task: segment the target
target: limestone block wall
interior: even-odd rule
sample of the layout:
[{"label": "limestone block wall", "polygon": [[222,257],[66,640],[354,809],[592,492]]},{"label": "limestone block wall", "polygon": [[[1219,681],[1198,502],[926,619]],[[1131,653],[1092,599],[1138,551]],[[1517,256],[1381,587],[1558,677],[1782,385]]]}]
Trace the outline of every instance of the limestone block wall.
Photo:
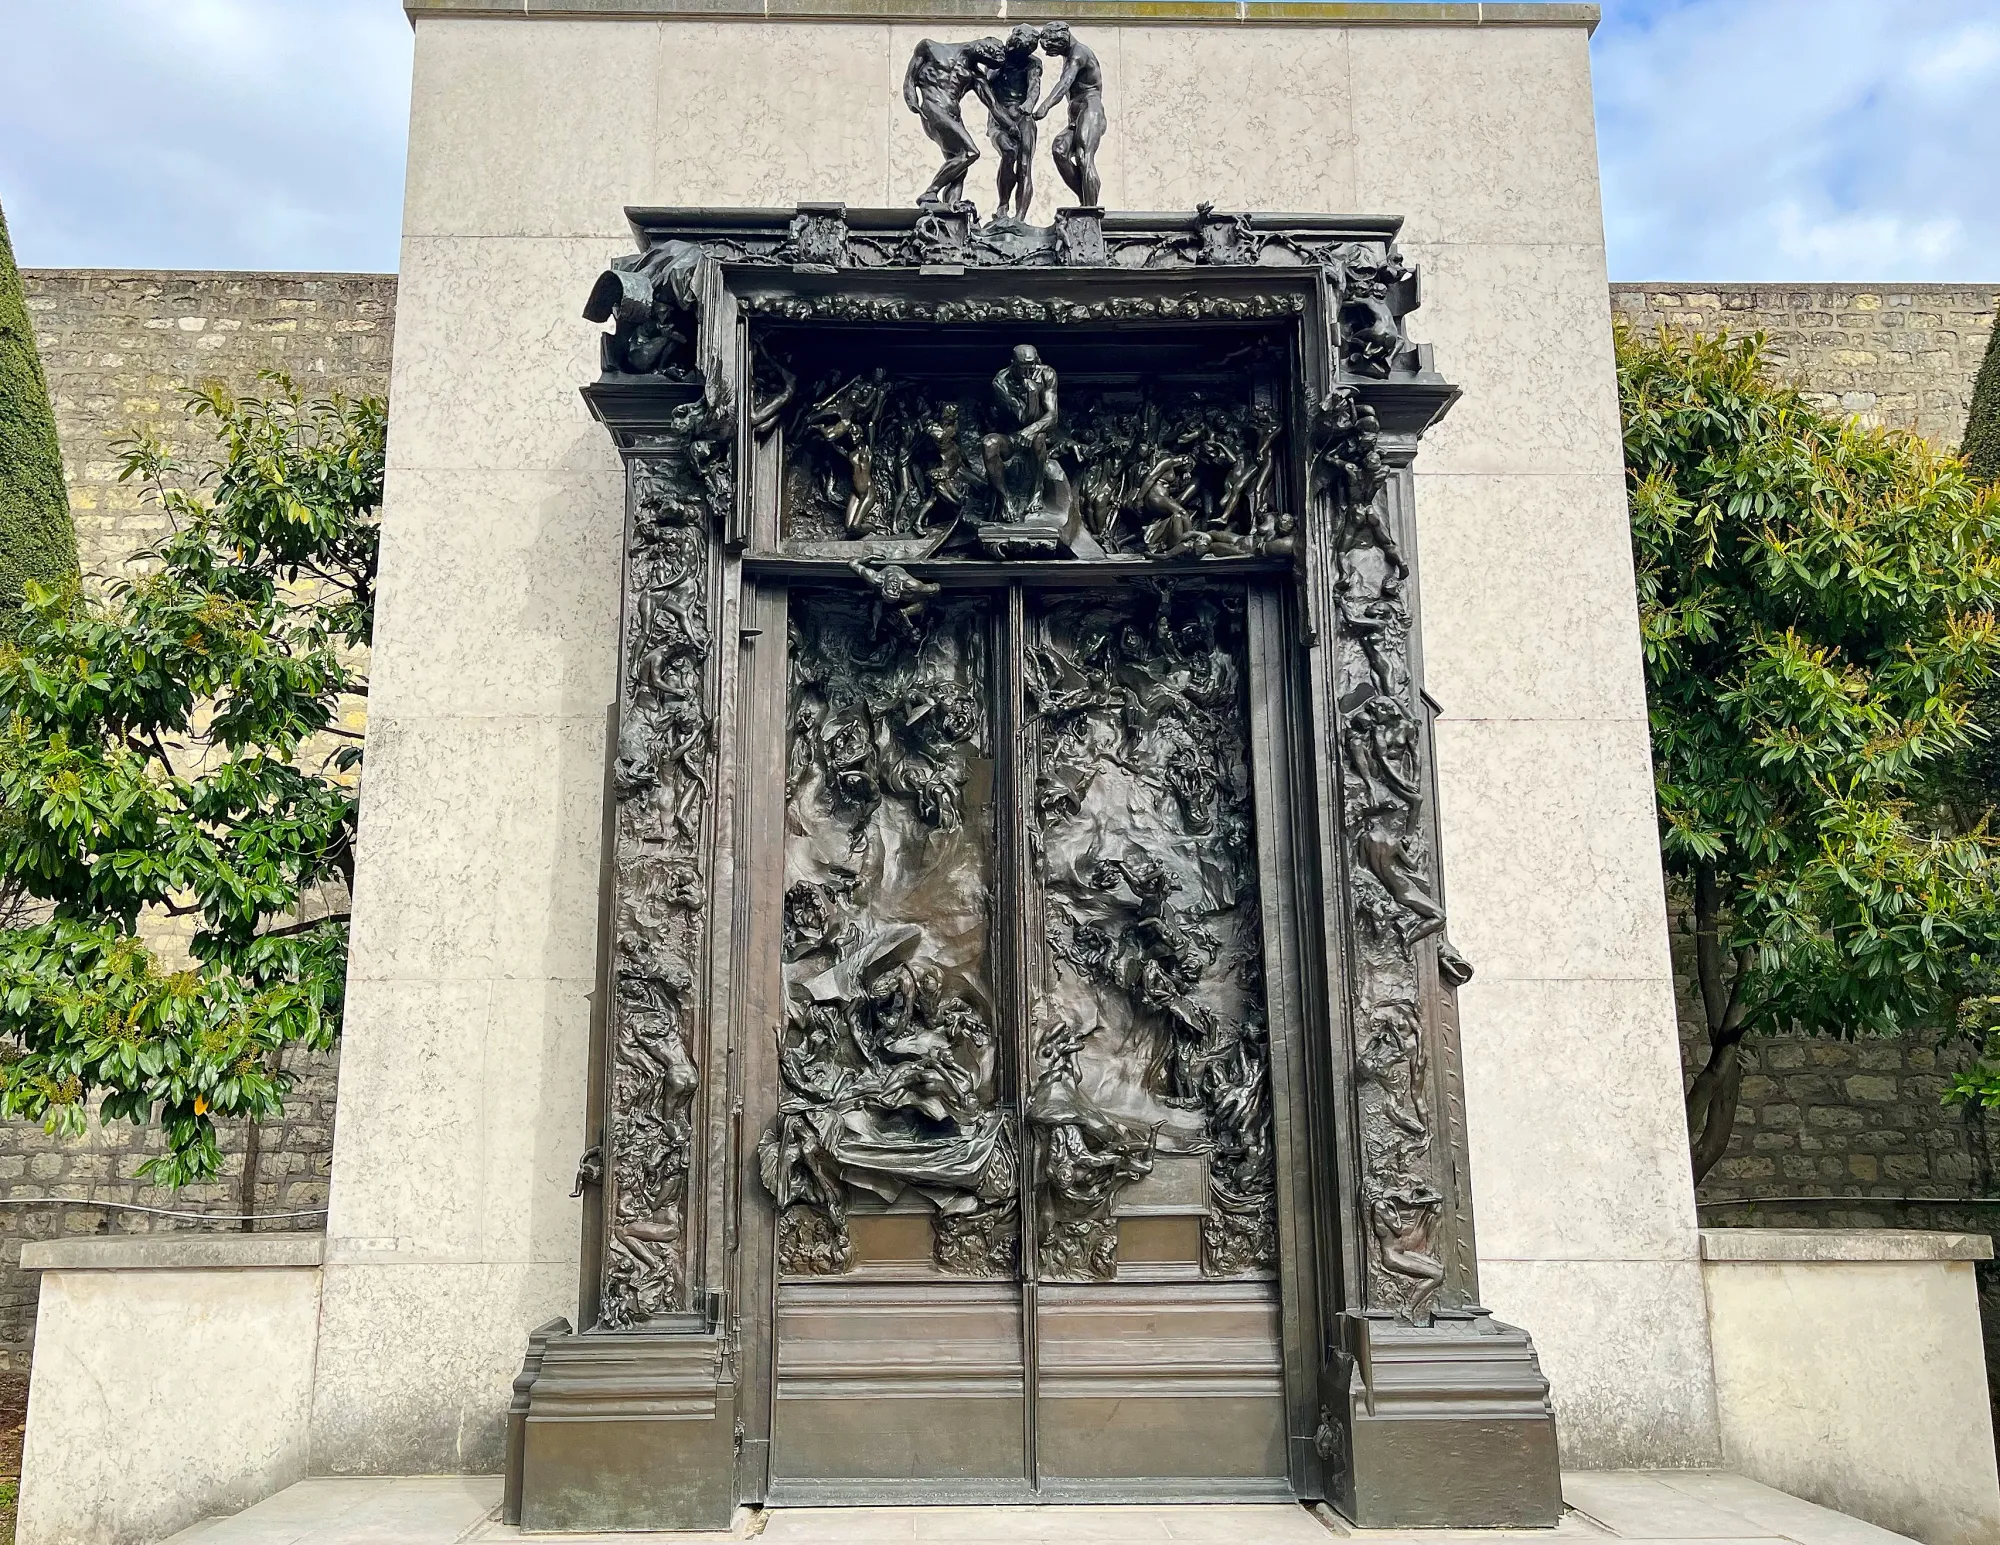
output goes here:
[{"label": "limestone block wall", "polygon": [[187,389],[216,378],[241,392],[255,391],[258,370],[283,369],[312,391],[338,388],[354,395],[386,392],[396,284],[395,275],[24,269],[24,292],[51,392],[82,568],[89,574],[117,575],[135,552],[159,539],[166,527],[159,510],[141,504],[138,486],[118,483],[114,442],[140,428],[159,434],[176,450],[190,445],[182,399]]},{"label": "limestone block wall", "polygon": [[1936,285],[1827,284],[1789,285],[1621,283],[1612,286],[1614,312],[1647,332],[1660,323],[1705,332],[1768,333],[1772,358],[1801,384],[1810,398],[1828,410],[1856,414],[1869,423],[1914,429],[1942,444],[1955,446],[1963,432],[1972,386],[2000,306],[2000,284]]}]

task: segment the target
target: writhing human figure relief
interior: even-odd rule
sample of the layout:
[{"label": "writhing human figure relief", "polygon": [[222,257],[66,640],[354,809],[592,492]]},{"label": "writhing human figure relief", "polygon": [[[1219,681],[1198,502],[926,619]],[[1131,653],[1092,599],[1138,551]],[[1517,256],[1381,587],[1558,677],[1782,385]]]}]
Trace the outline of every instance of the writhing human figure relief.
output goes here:
[{"label": "writhing human figure relief", "polygon": [[[1251,373],[1226,390],[1158,385],[1066,391],[1034,345],[1019,345],[982,393],[875,371],[827,375],[789,412],[773,410],[786,441],[779,499],[784,540],[798,550],[879,562],[953,556],[1187,559],[1295,555],[1297,522],[1286,506],[1284,428],[1268,377]],[[775,370],[783,357],[776,345],[768,353]]]},{"label": "writhing human figure relief", "polygon": [[1026,664],[1035,763],[1029,829],[1048,945],[1030,1119],[1038,1131],[1041,1271],[1051,1278],[1105,1278],[1115,1273],[1115,1194],[1165,1155],[1207,1155],[1211,1203],[1202,1224],[1202,1270],[1216,1276],[1264,1269],[1276,1258],[1275,1182],[1261,947],[1248,766],[1241,593],[1152,584],[1116,592],[1084,592],[1047,601]]},{"label": "writhing human figure relief", "polygon": [[992,1275],[1011,1271],[1018,1245],[1018,1160],[1013,1129],[998,1104],[999,1057],[986,955],[993,879],[992,780],[984,601],[938,602],[936,589],[892,566],[860,571],[874,593],[804,591],[793,599],[783,944],[786,1017],[780,1036],[780,1111],[758,1146],[761,1179],[779,1206],[779,1266],[792,1274],[838,1274],[855,1263],[849,1219],[859,1197],[876,1206],[921,1201],[932,1215],[935,1265],[949,1274]]},{"label": "writhing human figure relief", "polygon": [[718,494],[729,487],[721,432],[700,403],[682,408],[631,473],[633,515],[626,565],[627,619],[614,786],[616,921],[607,1132],[608,1231],[600,1311],[602,1325],[624,1329],[686,1307],[685,1230],[692,1105],[700,1077],[694,1056],[707,889],[701,861],[712,790],[712,715],[707,688],[709,565]]},{"label": "writhing human figure relief", "polygon": [[[1356,1090],[1368,1304],[1419,1322],[1426,1318],[1446,1277],[1434,1240],[1444,1200],[1436,1186],[1436,1120],[1430,1107],[1418,946],[1444,929],[1427,826],[1420,715],[1410,663],[1409,568],[1384,500],[1388,477],[1375,416],[1354,388],[1341,387],[1321,402],[1314,421],[1313,484],[1327,514],[1338,621],[1339,755],[1343,824],[1347,850]],[[1440,968],[1448,981],[1468,966],[1440,940]]]}]

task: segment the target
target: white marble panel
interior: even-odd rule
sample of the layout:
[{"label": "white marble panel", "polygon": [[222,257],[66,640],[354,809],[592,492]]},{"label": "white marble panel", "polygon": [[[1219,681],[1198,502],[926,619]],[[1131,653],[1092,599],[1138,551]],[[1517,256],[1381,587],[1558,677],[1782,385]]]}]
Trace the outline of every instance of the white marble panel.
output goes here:
[{"label": "white marble panel", "polygon": [[360,837],[350,978],[580,980],[594,977],[608,727],[602,714],[566,719],[518,717],[404,719],[378,714],[371,723]]},{"label": "white marble panel", "polygon": [[304,1475],[321,1271],[308,1268],[49,1271],[41,1281],[16,1538],[24,1545],[145,1545],[211,1514],[239,1510]]},{"label": "white marble panel", "polygon": [[1522,1327],[1533,1336],[1544,1373],[1551,1382],[1562,1460],[1566,1469],[1711,1467],[1720,1461],[1714,1382],[1699,1262],[1688,1260],[1577,1261],[1500,1259],[1481,1252],[1481,1298],[1502,1320]]},{"label": "white marble panel", "polygon": [[1349,33],[1358,207],[1365,212],[1404,214],[1411,240],[1468,243],[1603,243],[1587,31],[1578,27],[1357,27]]},{"label": "white marble panel", "polygon": [[1704,1266],[1725,1463],[1743,1475],[1931,1545],[1980,1545],[2000,1537],[2000,1498],[1974,1267],[1969,1261],[1710,1261]]},{"label": "white marble panel", "polygon": [[1453,939],[1483,975],[1492,979],[1619,978],[1662,983],[1670,979],[1663,882],[1658,851],[1647,725],[1641,720],[1598,721],[1442,720],[1436,734],[1444,872]]},{"label": "white marble panel", "polygon": [[578,716],[602,712],[615,693],[624,484],[618,472],[560,473],[396,469],[388,475],[383,511],[383,548],[370,699],[372,712],[402,719],[425,714]]},{"label": "white marble panel", "polygon": [[1583,1259],[1686,1258],[1693,1252],[1696,1224],[1671,986],[1665,981],[1527,981],[1490,979],[1481,973],[1460,992],[1467,1111],[1479,1244],[1502,1257]]},{"label": "white marble panel", "polygon": [[1181,210],[1208,199],[1224,210],[1349,212],[1357,207],[1355,135],[1349,93],[1349,30],[1336,28],[1252,29],[1220,34],[1213,27],[1121,27],[1116,34],[1123,75],[1112,116],[1127,209]]},{"label": "white marble panel", "polygon": [[554,1317],[575,1315],[577,1276],[575,1264],[503,1262],[478,1264],[338,1264],[325,1267],[317,1373],[313,1391],[310,1469],[317,1475],[495,1473],[502,1467],[505,1409],[532,1329]]},{"label": "white marble panel", "polygon": [[1405,255],[1422,270],[1422,306],[1408,319],[1411,335],[1434,345],[1437,371],[1465,392],[1445,419],[1426,435],[1416,464],[1428,473],[1587,473],[1622,476],[1623,457],[1612,349],[1608,283],[1603,249],[1594,245],[1450,245],[1405,243]]},{"label": "white marble panel", "polygon": [[1529,476],[1425,475],[1415,477],[1425,683],[1447,717],[1482,719],[1633,719],[1646,713],[1624,478],[1613,474]]},{"label": "white marble panel", "polygon": [[578,389],[599,377],[599,328],[581,317],[590,288],[612,257],[632,251],[631,239],[411,238],[403,242],[392,374],[388,456],[395,468],[604,471],[619,465],[610,437],[590,416]]},{"label": "white marble panel", "polygon": [[568,1195],[582,1148],[592,983],[588,980],[391,982],[356,980],[350,990],[337,1124],[328,1252],[336,1262],[530,1260],[573,1262],[579,1249],[581,1209]]},{"label": "white marble panel", "polygon": [[631,21],[545,20],[530,26],[504,20],[452,19],[417,23],[404,228],[405,236],[599,237],[622,241],[628,234],[622,208],[641,199],[653,180],[660,23]]},{"label": "white marble panel", "polygon": [[627,201],[635,204],[773,206],[836,201],[862,206],[909,202],[909,198],[886,198],[888,114],[905,112],[889,78],[886,24],[712,22],[694,18],[664,23],[658,68],[657,145],[645,193]]}]

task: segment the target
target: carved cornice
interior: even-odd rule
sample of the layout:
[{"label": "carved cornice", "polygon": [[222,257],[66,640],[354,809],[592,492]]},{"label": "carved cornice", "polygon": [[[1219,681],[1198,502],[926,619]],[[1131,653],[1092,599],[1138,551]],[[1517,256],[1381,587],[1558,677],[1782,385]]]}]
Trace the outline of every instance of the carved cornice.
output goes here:
[{"label": "carved cornice", "polygon": [[811,284],[788,283],[785,295],[759,294],[756,284],[742,284],[744,309],[804,320],[1051,321],[1241,318],[1294,314],[1303,302],[1290,295],[1116,293],[1116,276],[1223,271],[1317,275],[1325,284],[1341,378],[1441,385],[1423,347],[1409,340],[1404,319],[1421,304],[1419,277],[1395,248],[1397,219],[1229,213],[1207,205],[1183,214],[1063,210],[1050,228],[1004,219],[977,222],[969,208],[850,209],[838,204],[807,204],[786,210],[631,209],[627,213],[643,251],[615,261],[593,288],[584,312],[588,320],[614,323],[603,348],[606,379],[657,375],[686,380],[702,371],[696,355],[699,313],[712,307],[724,269],[774,269],[794,281],[817,275],[894,278],[1059,270],[1096,281],[1080,296],[927,298],[907,294],[813,293]]}]

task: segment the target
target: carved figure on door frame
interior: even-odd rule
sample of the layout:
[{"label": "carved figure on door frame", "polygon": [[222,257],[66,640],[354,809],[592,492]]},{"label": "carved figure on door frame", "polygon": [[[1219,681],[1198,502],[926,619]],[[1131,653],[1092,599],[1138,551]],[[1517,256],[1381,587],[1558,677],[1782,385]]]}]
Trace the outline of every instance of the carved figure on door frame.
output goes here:
[{"label": "carved figure on door frame", "polygon": [[1073,1023],[1060,1021],[1041,1030],[1035,1047],[1040,1066],[1027,1106],[1027,1122],[1036,1132],[1041,1186],[1037,1201],[1040,1266],[1044,1275],[1057,1280],[1110,1280],[1116,1276],[1117,1229],[1110,1212],[1117,1191],[1152,1171],[1156,1132],[1109,1114],[1082,1089],[1078,1054],[1089,1033]]}]

